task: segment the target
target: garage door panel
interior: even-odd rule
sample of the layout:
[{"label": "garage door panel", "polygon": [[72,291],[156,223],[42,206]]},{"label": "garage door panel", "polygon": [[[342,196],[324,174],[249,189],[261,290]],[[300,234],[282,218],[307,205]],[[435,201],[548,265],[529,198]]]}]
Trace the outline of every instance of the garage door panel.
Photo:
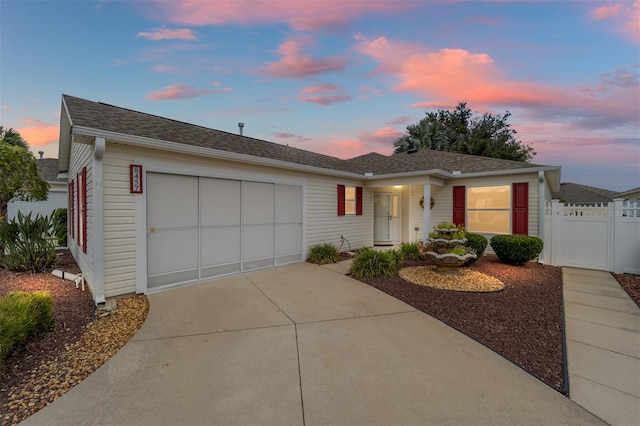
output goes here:
[{"label": "garage door panel", "polygon": [[285,254],[301,253],[302,229],[301,224],[278,224],[276,227],[276,254],[277,256]]},{"label": "garage door panel", "polygon": [[252,182],[243,182],[242,187],[242,224],[272,224],[274,221],[274,184]]},{"label": "garage door panel", "polygon": [[200,204],[201,220],[201,226],[239,225],[241,216],[241,194],[240,190],[242,182],[224,179],[202,178],[200,191],[201,195]]},{"label": "garage door panel", "polygon": [[148,205],[147,212],[147,226],[159,229],[168,228],[198,226],[198,178],[194,177],[153,173],[148,173],[147,178],[147,201]]},{"label": "garage door panel", "polygon": [[240,249],[240,226],[228,227],[204,229],[201,232],[201,267],[207,267],[230,263],[239,263],[241,254]]},{"label": "garage door panel", "polygon": [[299,186],[278,184],[276,187],[276,223],[302,222],[302,188]]},{"label": "garage door panel", "polygon": [[167,230],[148,234],[148,243],[147,247],[148,257],[148,276],[180,271],[194,269],[197,271],[198,265],[198,233],[197,229],[180,229],[176,230]]},{"label": "garage door panel", "polygon": [[269,257],[272,258],[274,254],[273,251],[273,233],[274,229],[273,224],[269,224],[265,225],[260,225],[244,226],[243,229],[242,242],[243,260],[255,260]]}]

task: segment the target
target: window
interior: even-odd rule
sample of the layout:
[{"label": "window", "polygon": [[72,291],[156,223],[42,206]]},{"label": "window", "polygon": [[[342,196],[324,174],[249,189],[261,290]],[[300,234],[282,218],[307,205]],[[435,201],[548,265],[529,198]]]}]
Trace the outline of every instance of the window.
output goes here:
[{"label": "window", "polygon": [[469,232],[474,232],[492,234],[528,234],[528,182],[510,184],[508,185],[477,187],[453,186],[453,211],[452,215],[454,223],[465,226]]},{"label": "window", "polygon": [[475,232],[497,234],[510,234],[511,196],[511,189],[509,185],[502,186],[473,187],[467,189],[467,229],[471,232]]},{"label": "window", "polygon": [[337,185],[337,192],[338,198],[337,202],[338,212],[337,211],[338,216],[351,215],[362,215],[362,187],[357,187],[341,185]]},{"label": "window", "polygon": [[72,180],[69,184],[69,195],[68,193],[69,201],[69,219],[68,230],[69,228],[71,239],[75,238],[75,181]]},{"label": "window", "polygon": [[393,195],[392,200],[392,216],[393,218],[397,218],[399,215],[399,196],[397,195]]}]

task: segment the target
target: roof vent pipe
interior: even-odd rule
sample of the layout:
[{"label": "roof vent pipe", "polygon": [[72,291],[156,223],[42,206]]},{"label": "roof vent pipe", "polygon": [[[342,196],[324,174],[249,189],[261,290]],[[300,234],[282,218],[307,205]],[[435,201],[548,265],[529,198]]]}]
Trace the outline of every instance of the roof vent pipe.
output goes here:
[{"label": "roof vent pipe", "polygon": [[44,151],[38,151],[39,157],[39,159],[43,159]]},{"label": "roof vent pipe", "polygon": [[243,130],[244,124],[243,122],[239,122],[238,124],[239,130],[239,135],[242,136],[243,134]]}]

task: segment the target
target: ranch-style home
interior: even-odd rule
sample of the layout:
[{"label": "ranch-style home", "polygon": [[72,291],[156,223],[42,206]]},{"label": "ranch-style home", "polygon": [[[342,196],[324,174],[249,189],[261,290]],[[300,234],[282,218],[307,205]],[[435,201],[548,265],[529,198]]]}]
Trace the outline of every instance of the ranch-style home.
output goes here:
[{"label": "ranch-style home", "polygon": [[389,156],[372,153],[344,160],[279,144],[207,128],[63,94],[60,124],[59,172],[68,179],[69,248],[86,276],[96,303],[103,303],[106,298],[133,292],[145,293],[233,274],[303,261],[310,246],[328,241],[343,250],[421,240],[436,223],[449,220],[466,226],[467,230],[489,236],[508,233],[542,236],[545,203],[560,187],[560,167],[532,164],[445,152],[425,150]]}]

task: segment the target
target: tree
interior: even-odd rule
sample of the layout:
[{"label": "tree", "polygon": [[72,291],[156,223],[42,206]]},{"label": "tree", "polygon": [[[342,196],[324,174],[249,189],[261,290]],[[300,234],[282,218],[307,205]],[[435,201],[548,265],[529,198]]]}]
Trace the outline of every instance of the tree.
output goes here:
[{"label": "tree", "polygon": [[27,144],[15,130],[11,129],[6,130],[0,125],[0,218],[4,218],[7,213],[7,204],[13,198],[24,201],[41,201],[46,200],[48,196],[49,184],[39,176],[37,160],[29,150]]},{"label": "tree", "polygon": [[489,113],[475,117],[465,102],[461,102],[453,111],[443,110],[426,113],[426,117],[417,123],[407,126],[407,134],[394,141],[395,153],[405,152],[411,149],[423,148],[519,161],[529,162],[536,153],[531,146],[525,145],[516,139],[516,130],[512,129],[507,121],[511,114],[507,111],[504,115],[493,115]]}]

